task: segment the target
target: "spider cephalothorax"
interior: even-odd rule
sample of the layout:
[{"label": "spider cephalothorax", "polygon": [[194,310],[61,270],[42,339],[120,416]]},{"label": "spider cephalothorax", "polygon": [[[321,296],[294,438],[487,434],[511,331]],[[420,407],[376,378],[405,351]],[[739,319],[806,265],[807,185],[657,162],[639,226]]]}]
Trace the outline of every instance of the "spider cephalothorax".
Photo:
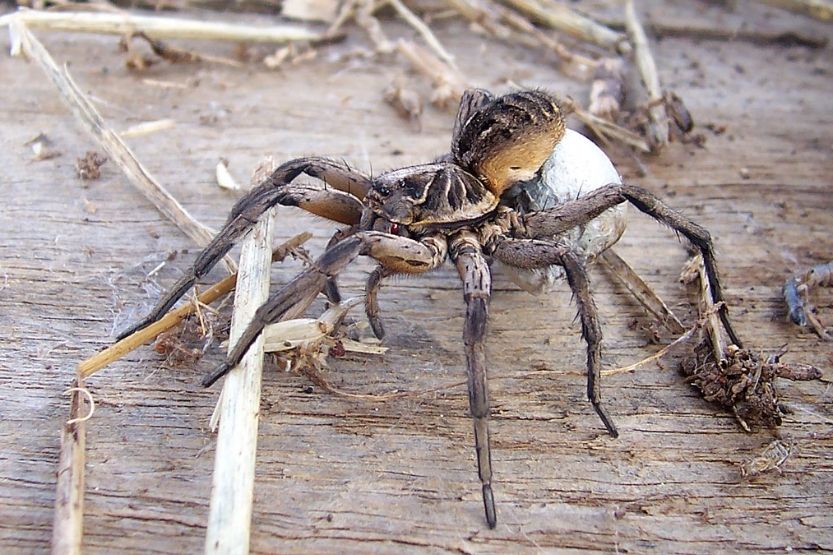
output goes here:
[{"label": "spider cephalothorax", "polygon": [[409,167],[385,173],[375,179],[372,188],[365,197],[365,204],[376,215],[394,223],[406,226],[416,232],[438,228],[459,226],[460,223],[479,220],[495,208],[500,199],[487,188],[478,178],[451,162],[439,162],[430,164]]},{"label": "spider cephalothorax", "polygon": [[[485,340],[491,285],[490,263],[496,260],[519,274],[560,266],[574,295],[587,348],[587,392],[592,405],[611,435],[619,434],[602,405],[599,381],[601,365],[601,330],[585,266],[586,260],[617,241],[625,225],[617,217],[598,241],[583,241],[581,233],[623,203],[629,203],[689,239],[702,255],[713,299],[719,305],[721,321],[733,344],[741,345],[728,319],[709,234],[705,229],[675,212],[648,191],[618,182],[592,184],[577,198],[568,195],[541,206],[522,202],[524,187],[538,183],[565,162],[557,153],[563,144],[576,140],[565,128],[562,113],[553,97],[540,91],[522,91],[495,98],[484,90],[471,90],[464,93],[455,122],[450,153],[431,163],[398,169],[371,179],[341,163],[318,157],[299,158],[282,164],[261,184],[237,202],[222,230],[197,258],[193,266],[159,302],[153,311],[121,337],[157,321],[200,277],[204,276],[265,211],[277,204],[295,206],[348,226],[335,234],[324,252],[312,265],[270,297],[258,311],[222,365],[202,380],[208,387],[235,366],[268,323],[302,313],[322,290],[334,303],[340,300],[334,278],[359,255],[370,256],[379,263],[367,280],[366,311],[373,330],[380,339],[384,334],[376,296],[384,278],[399,273],[422,273],[441,266],[448,258],[455,264],[462,281],[466,312],[463,336],[467,365],[469,407],[474,423],[476,454],[488,526],[496,526],[489,438],[489,408]],[[300,185],[292,181],[303,174],[322,180],[326,186]]]}]

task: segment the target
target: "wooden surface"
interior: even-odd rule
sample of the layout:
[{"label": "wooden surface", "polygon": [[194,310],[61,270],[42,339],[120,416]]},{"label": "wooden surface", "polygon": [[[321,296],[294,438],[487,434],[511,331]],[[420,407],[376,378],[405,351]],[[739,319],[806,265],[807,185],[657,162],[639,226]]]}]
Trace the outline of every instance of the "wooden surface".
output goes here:
[{"label": "wooden surface", "polygon": [[[781,473],[742,483],[738,465],[772,441],[770,433],[744,434],[729,415],[701,400],[669,362],[603,380],[603,396],[621,431],[619,440],[608,438],[585,398],[584,351],[566,285],[547,297],[531,297],[497,276],[489,335],[497,530],[485,528],[464,386],[378,404],[344,399],[313,388],[305,377],[267,369],[263,390],[252,544],[257,553],[542,552],[777,552],[833,549],[833,406],[827,383],[781,383],[784,400],[795,409],[780,430],[798,446]],[[74,175],[73,162],[92,147],[35,66],[2,54],[0,272],[0,552],[44,552],[50,537],[61,422],[69,411],[65,390],[79,361],[111,342],[113,333],[141,316],[194,258],[194,246],[140,197],[110,163],[98,181],[82,182]],[[637,181],[631,159],[615,155],[626,178],[649,186],[713,232],[735,324],[750,347],[770,351],[788,343],[790,360],[818,365],[830,377],[831,346],[786,323],[779,288],[794,271],[832,258],[833,54],[826,50],[685,38],[665,38],[655,50],[662,80],[684,98],[707,140],[704,148],[676,143],[659,158],[644,160],[650,175]],[[220,156],[230,160],[232,172],[243,182],[264,154],[280,160],[311,153],[332,155],[374,172],[427,160],[447,150],[453,115],[428,108],[419,134],[380,100],[395,69],[391,62],[339,58],[361,40],[322,49],[318,59],[281,71],[159,65],[140,77],[126,71],[114,38],[38,34],[60,62],[69,61],[75,78],[117,129],[158,118],[175,118],[176,128],[129,142],[141,160],[191,212],[207,225],[219,226],[236,197],[214,184],[213,169]],[[222,356],[217,348],[194,368],[167,370],[150,348],[143,348],[87,382],[99,404],[87,434],[87,486],[84,547],[87,553],[193,553],[203,549],[215,439],[206,428],[219,389],[203,390],[197,381]],[[424,277],[392,281],[380,293],[390,349],[383,357],[349,356],[334,363],[329,379],[349,392],[426,391],[464,380],[461,334],[464,308],[457,275],[447,266]],[[475,84],[503,91],[508,80],[585,98],[587,88],[554,72],[546,56],[482,39],[454,20],[435,24],[438,34]],[[692,322],[691,300],[677,281],[686,253],[671,232],[636,214],[618,249],[685,320]],[[640,327],[651,323],[634,302],[597,268],[592,275],[605,330],[604,358],[607,368],[627,364],[656,351]],[[662,12],[642,15],[716,28],[791,30],[832,38],[833,28],[743,1],[727,17],[717,3],[678,1]],[[317,252],[332,232],[328,224],[285,208],[278,216],[278,240],[312,228]],[[45,131],[62,156],[34,163],[26,140]],[[359,292],[369,265],[363,261],[340,280],[348,294]],[[289,261],[274,269],[274,283],[285,283],[299,268]],[[823,318],[833,322],[831,291],[817,295]],[[174,250],[179,254],[150,279],[146,275]],[[184,88],[162,88],[145,79],[183,84]],[[412,35],[410,29],[390,24],[391,35]],[[208,45],[207,51],[229,55],[231,47]],[[602,1],[584,6],[611,15]],[[719,135],[705,129],[706,123],[727,128]]]}]

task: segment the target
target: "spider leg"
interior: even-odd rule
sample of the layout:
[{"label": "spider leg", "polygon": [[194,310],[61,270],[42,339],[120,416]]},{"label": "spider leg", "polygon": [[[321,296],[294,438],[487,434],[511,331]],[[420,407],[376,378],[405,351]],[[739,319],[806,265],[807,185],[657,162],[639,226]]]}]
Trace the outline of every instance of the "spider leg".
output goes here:
[{"label": "spider leg", "polygon": [[508,265],[523,268],[536,268],[556,264],[562,266],[575,299],[582,328],[582,336],[587,344],[587,395],[594,409],[613,438],[618,436],[617,428],[602,405],[600,384],[601,368],[601,350],[602,332],[597,310],[590,287],[589,277],[583,261],[570,247],[545,241],[533,240],[514,240],[506,239],[498,245],[494,253],[495,258]]},{"label": "spider leg", "polygon": [[452,145],[457,145],[461,134],[466,123],[472,115],[494,99],[494,95],[485,89],[471,88],[464,91],[460,101],[452,133]]},{"label": "spider leg", "polygon": [[[358,232],[360,227],[356,225],[350,227],[337,230],[330,239],[327,244],[325,250],[328,250],[344,239]],[[325,287],[324,292],[330,302],[338,305],[342,299],[337,284],[336,277],[328,279]]]},{"label": "spider leg", "polygon": [[[623,202],[629,202],[641,211],[686,237],[701,253],[710,283],[712,300],[717,304],[724,301],[710,232],[668,206],[656,196],[644,189],[631,185],[611,184],[600,188],[580,198],[565,202],[549,209],[522,215],[521,220],[526,236],[532,238],[542,238],[558,236],[572,228],[583,225],[596,217],[606,210]],[[723,325],[732,342],[739,347],[743,346],[728,317],[728,311],[725,301],[721,306],[719,313]]]},{"label": "spider leg", "polygon": [[[363,208],[361,201],[370,183],[369,179],[345,165],[321,158],[302,158],[287,162],[280,166],[261,184],[237,201],[220,231],[197,257],[192,267],[158,302],[148,316],[120,334],[119,340],[160,319],[194,283],[209,272],[243,234],[250,229],[263,213],[276,204],[299,207],[317,215],[342,223],[354,225],[359,222]],[[332,189],[303,185],[290,185],[291,181],[303,173],[317,178],[330,185]]]},{"label": "spider leg", "polygon": [[378,303],[378,292],[381,286],[382,279],[389,277],[395,273],[380,264],[369,276],[366,286],[365,307],[367,317],[376,338],[381,339],[385,336],[385,331],[380,317],[379,316],[380,311]]},{"label": "spider leg", "polygon": [[202,385],[208,387],[238,364],[248,349],[268,324],[298,316],[310,305],[326,285],[328,280],[334,277],[360,255],[370,256],[398,272],[420,273],[436,268],[445,260],[447,249],[445,240],[438,236],[428,236],[419,241],[379,232],[368,231],[355,234],[337,243],[320,256],[316,261],[268,299],[255,313],[251,321],[228,356],[227,360],[203,379]]},{"label": "spider leg", "polygon": [[491,275],[488,264],[474,235],[463,232],[452,239],[451,254],[463,283],[466,306],[465,326],[463,333],[467,366],[467,377],[470,412],[473,420],[478,473],[482,486],[482,492],[485,512],[488,525],[493,529],[496,525],[496,511],[494,497],[491,485],[492,473],[489,428],[490,405],[489,401],[485,345],[485,337],[491,288]]}]

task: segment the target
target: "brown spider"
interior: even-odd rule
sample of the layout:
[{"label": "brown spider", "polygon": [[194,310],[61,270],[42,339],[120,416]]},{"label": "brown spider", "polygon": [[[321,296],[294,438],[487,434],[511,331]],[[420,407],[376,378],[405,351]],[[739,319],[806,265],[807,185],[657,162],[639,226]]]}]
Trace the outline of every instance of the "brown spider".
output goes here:
[{"label": "brown spider", "polygon": [[[149,316],[121,335],[125,336],[158,320],[198,279],[205,275],[266,210],[277,204],[298,207],[348,226],[334,235],[322,257],[273,295],[258,311],[225,362],[202,380],[208,387],[236,365],[267,324],[302,313],[323,290],[332,302],[340,301],[334,278],[359,255],[372,256],[379,264],[367,281],[366,312],[376,336],[384,336],[376,296],[383,278],[400,273],[422,273],[437,268],[449,257],[456,265],[462,281],[466,310],[463,336],[467,363],[469,405],[474,424],[476,455],[488,527],[496,526],[496,512],[492,489],[486,356],[484,342],[491,289],[490,261],[495,260],[520,272],[561,266],[574,295],[587,347],[587,391],[590,402],[612,437],[619,434],[600,401],[601,330],[585,266],[588,253],[577,244],[571,231],[588,226],[610,209],[626,201],[688,238],[702,253],[714,303],[721,303],[720,319],[733,343],[741,346],[725,311],[710,235],[704,228],[680,215],[643,188],[615,183],[602,186],[578,198],[564,199],[545,209],[528,211],[522,208],[516,188],[540,180],[543,166],[566,133],[562,112],[554,98],[541,91],[522,91],[495,98],[483,89],[465,92],[454,125],[451,152],[432,163],[402,168],[369,178],[339,162],[317,157],[298,158],[280,165],[267,180],[237,202],[222,229],[207,248],[199,254],[192,268],[161,300]],[[301,173],[324,181],[324,186],[292,184]],[[609,247],[621,234],[621,230],[601,249]]]}]

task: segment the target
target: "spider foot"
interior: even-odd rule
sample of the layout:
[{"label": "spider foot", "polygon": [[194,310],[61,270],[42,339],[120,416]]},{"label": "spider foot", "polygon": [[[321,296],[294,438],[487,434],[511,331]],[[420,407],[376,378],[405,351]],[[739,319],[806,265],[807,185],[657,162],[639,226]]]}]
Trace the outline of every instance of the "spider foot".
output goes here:
[{"label": "spider foot", "polygon": [[386,333],[381,319],[377,316],[372,316],[368,315],[369,323],[374,334],[377,339],[383,339]]},{"label": "spider foot", "polygon": [[378,301],[378,293],[383,279],[394,274],[380,265],[369,276],[366,286],[366,300],[365,305],[368,321],[374,334],[377,339],[383,339],[385,335],[385,330],[379,315],[380,311]]},{"label": "spider foot", "polygon": [[201,385],[206,388],[211,386],[220,378],[229,372],[231,368],[228,363],[229,362],[224,362],[203,378],[201,382]]},{"label": "spider foot", "polygon": [[598,416],[599,416],[608,432],[613,438],[618,438],[619,434],[618,430],[616,426],[612,420],[603,407],[599,403],[591,402]]},{"label": "spider foot", "polygon": [[482,489],[483,498],[486,517],[489,528],[493,530],[496,526],[496,511],[494,498],[491,484],[483,484]]}]

